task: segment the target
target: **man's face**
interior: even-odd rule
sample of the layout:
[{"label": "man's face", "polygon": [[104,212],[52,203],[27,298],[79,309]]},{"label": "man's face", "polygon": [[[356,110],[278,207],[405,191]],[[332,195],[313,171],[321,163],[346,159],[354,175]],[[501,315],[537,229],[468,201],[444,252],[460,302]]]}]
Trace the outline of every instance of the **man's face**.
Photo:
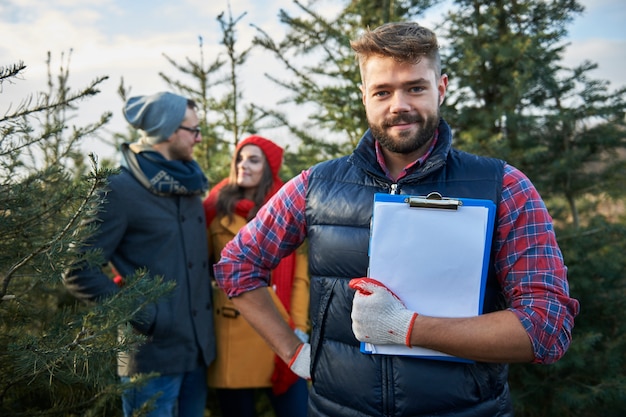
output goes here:
[{"label": "man's face", "polygon": [[193,160],[193,147],[202,140],[201,134],[185,129],[196,129],[199,125],[199,120],[195,110],[188,108],[187,107],[184,119],[181,123],[181,127],[175,133],[169,140],[169,146],[168,150],[169,154],[169,159],[174,160],[190,161]]},{"label": "man's face", "polygon": [[388,151],[398,154],[419,156],[424,153],[430,140],[437,129],[440,115],[439,106],[443,101],[447,85],[447,75],[437,78],[433,65],[425,58],[416,64],[402,63],[388,57],[372,56],[362,66],[361,71],[363,83],[361,87],[363,103],[366,111],[368,123],[375,139]]}]

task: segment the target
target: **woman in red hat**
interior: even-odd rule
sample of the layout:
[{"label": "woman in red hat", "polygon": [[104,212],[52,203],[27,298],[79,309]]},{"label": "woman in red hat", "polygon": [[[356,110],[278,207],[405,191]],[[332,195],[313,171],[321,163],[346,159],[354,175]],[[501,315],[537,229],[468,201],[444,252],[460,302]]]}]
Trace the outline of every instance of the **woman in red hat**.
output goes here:
[{"label": "woman in red hat", "polygon": [[[213,289],[215,329],[217,342],[217,357],[208,370],[209,386],[216,389],[223,417],[255,417],[256,392],[267,392],[277,417],[293,417],[306,416],[308,396],[307,382],[293,374],[282,360],[276,356],[267,344],[238,312],[223,290],[219,289],[214,282]],[[239,142],[231,163],[230,175],[213,188],[204,202],[208,228],[209,250],[212,263],[219,260],[221,250],[256,213],[267,200],[278,191],[283,184],[278,174],[282,165],[283,149],[268,139],[254,135]],[[299,250],[288,257],[283,259],[273,271],[269,291],[283,317],[303,340],[308,340],[309,278],[307,256]]]}]

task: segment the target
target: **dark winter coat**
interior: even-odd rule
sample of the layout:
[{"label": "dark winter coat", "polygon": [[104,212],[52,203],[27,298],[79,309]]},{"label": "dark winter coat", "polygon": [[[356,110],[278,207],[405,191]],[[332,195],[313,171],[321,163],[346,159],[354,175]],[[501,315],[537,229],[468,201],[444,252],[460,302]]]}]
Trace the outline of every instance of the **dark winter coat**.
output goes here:
[{"label": "dark winter coat", "polygon": [[[211,291],[205,218],[200,195],[184,196],[179,195],[157,196],[140,184],[127,169],[122,169],[121,174],[112,176],[100,210],[94,219],[98,226],[97,232],[88,243],[88,248],[101,248],[103,258],[113,264],[122,277],[128,277],[141,268],[148,268],[150,279],[159,276],[176,283],[175,288],[155,304],[148,305],[142,312],[142,320],[133,320],[133,325],[137,331],[148,336],[147,341],[132,351],[118,356],[118,373],[125,377],[138,373],[157,372],[164,374],[180,373],[194,370],[203,363],[208,366],[215,358],[215,346],[212,311]],[[99,266],[70,271],[65,278],[67,288],[78,298],[95,301],[114,294],[120,290]]]}]

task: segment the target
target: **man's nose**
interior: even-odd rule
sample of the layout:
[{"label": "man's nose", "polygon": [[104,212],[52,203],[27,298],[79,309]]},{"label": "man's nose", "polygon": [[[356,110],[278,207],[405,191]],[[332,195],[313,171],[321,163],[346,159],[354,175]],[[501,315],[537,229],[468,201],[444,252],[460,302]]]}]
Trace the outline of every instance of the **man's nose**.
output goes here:
[{"label": "man's nose", "polygon": [[411,108],[409,97],[407,97],[405,93],[401,92],[395,92],[392,97],[391,100],[390,112],[395,113],[408,112]]}]

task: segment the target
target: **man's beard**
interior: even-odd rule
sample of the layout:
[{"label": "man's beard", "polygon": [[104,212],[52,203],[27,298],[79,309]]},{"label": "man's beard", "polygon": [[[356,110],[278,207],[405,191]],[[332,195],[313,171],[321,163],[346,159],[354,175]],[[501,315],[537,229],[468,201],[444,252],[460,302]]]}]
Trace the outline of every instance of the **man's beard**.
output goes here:
[{"label": "man's beard", "polygon": [[[438,127],[440,116],[439,108],[434,116],[424,119],[418,115],[401,114],[395,117],[384,120],[380,125],[375,125],[367,120],[372,134],[382,147],[392,152],[402,154],[408,154],[417,151],[432,139]],[[411,134],[408,130],[397,134],[398,139],[394,139],[387,133],[387,129],[395,125],[404,123],[422,123],[422,125],[415,134]]]},{"label": "man's beard", "polygon": [[173,160],[189,162],[187,161],[193,161],[193,153],[191,154],[190,155],[188,149],[181,147],[170,146],[170,158]]}]

